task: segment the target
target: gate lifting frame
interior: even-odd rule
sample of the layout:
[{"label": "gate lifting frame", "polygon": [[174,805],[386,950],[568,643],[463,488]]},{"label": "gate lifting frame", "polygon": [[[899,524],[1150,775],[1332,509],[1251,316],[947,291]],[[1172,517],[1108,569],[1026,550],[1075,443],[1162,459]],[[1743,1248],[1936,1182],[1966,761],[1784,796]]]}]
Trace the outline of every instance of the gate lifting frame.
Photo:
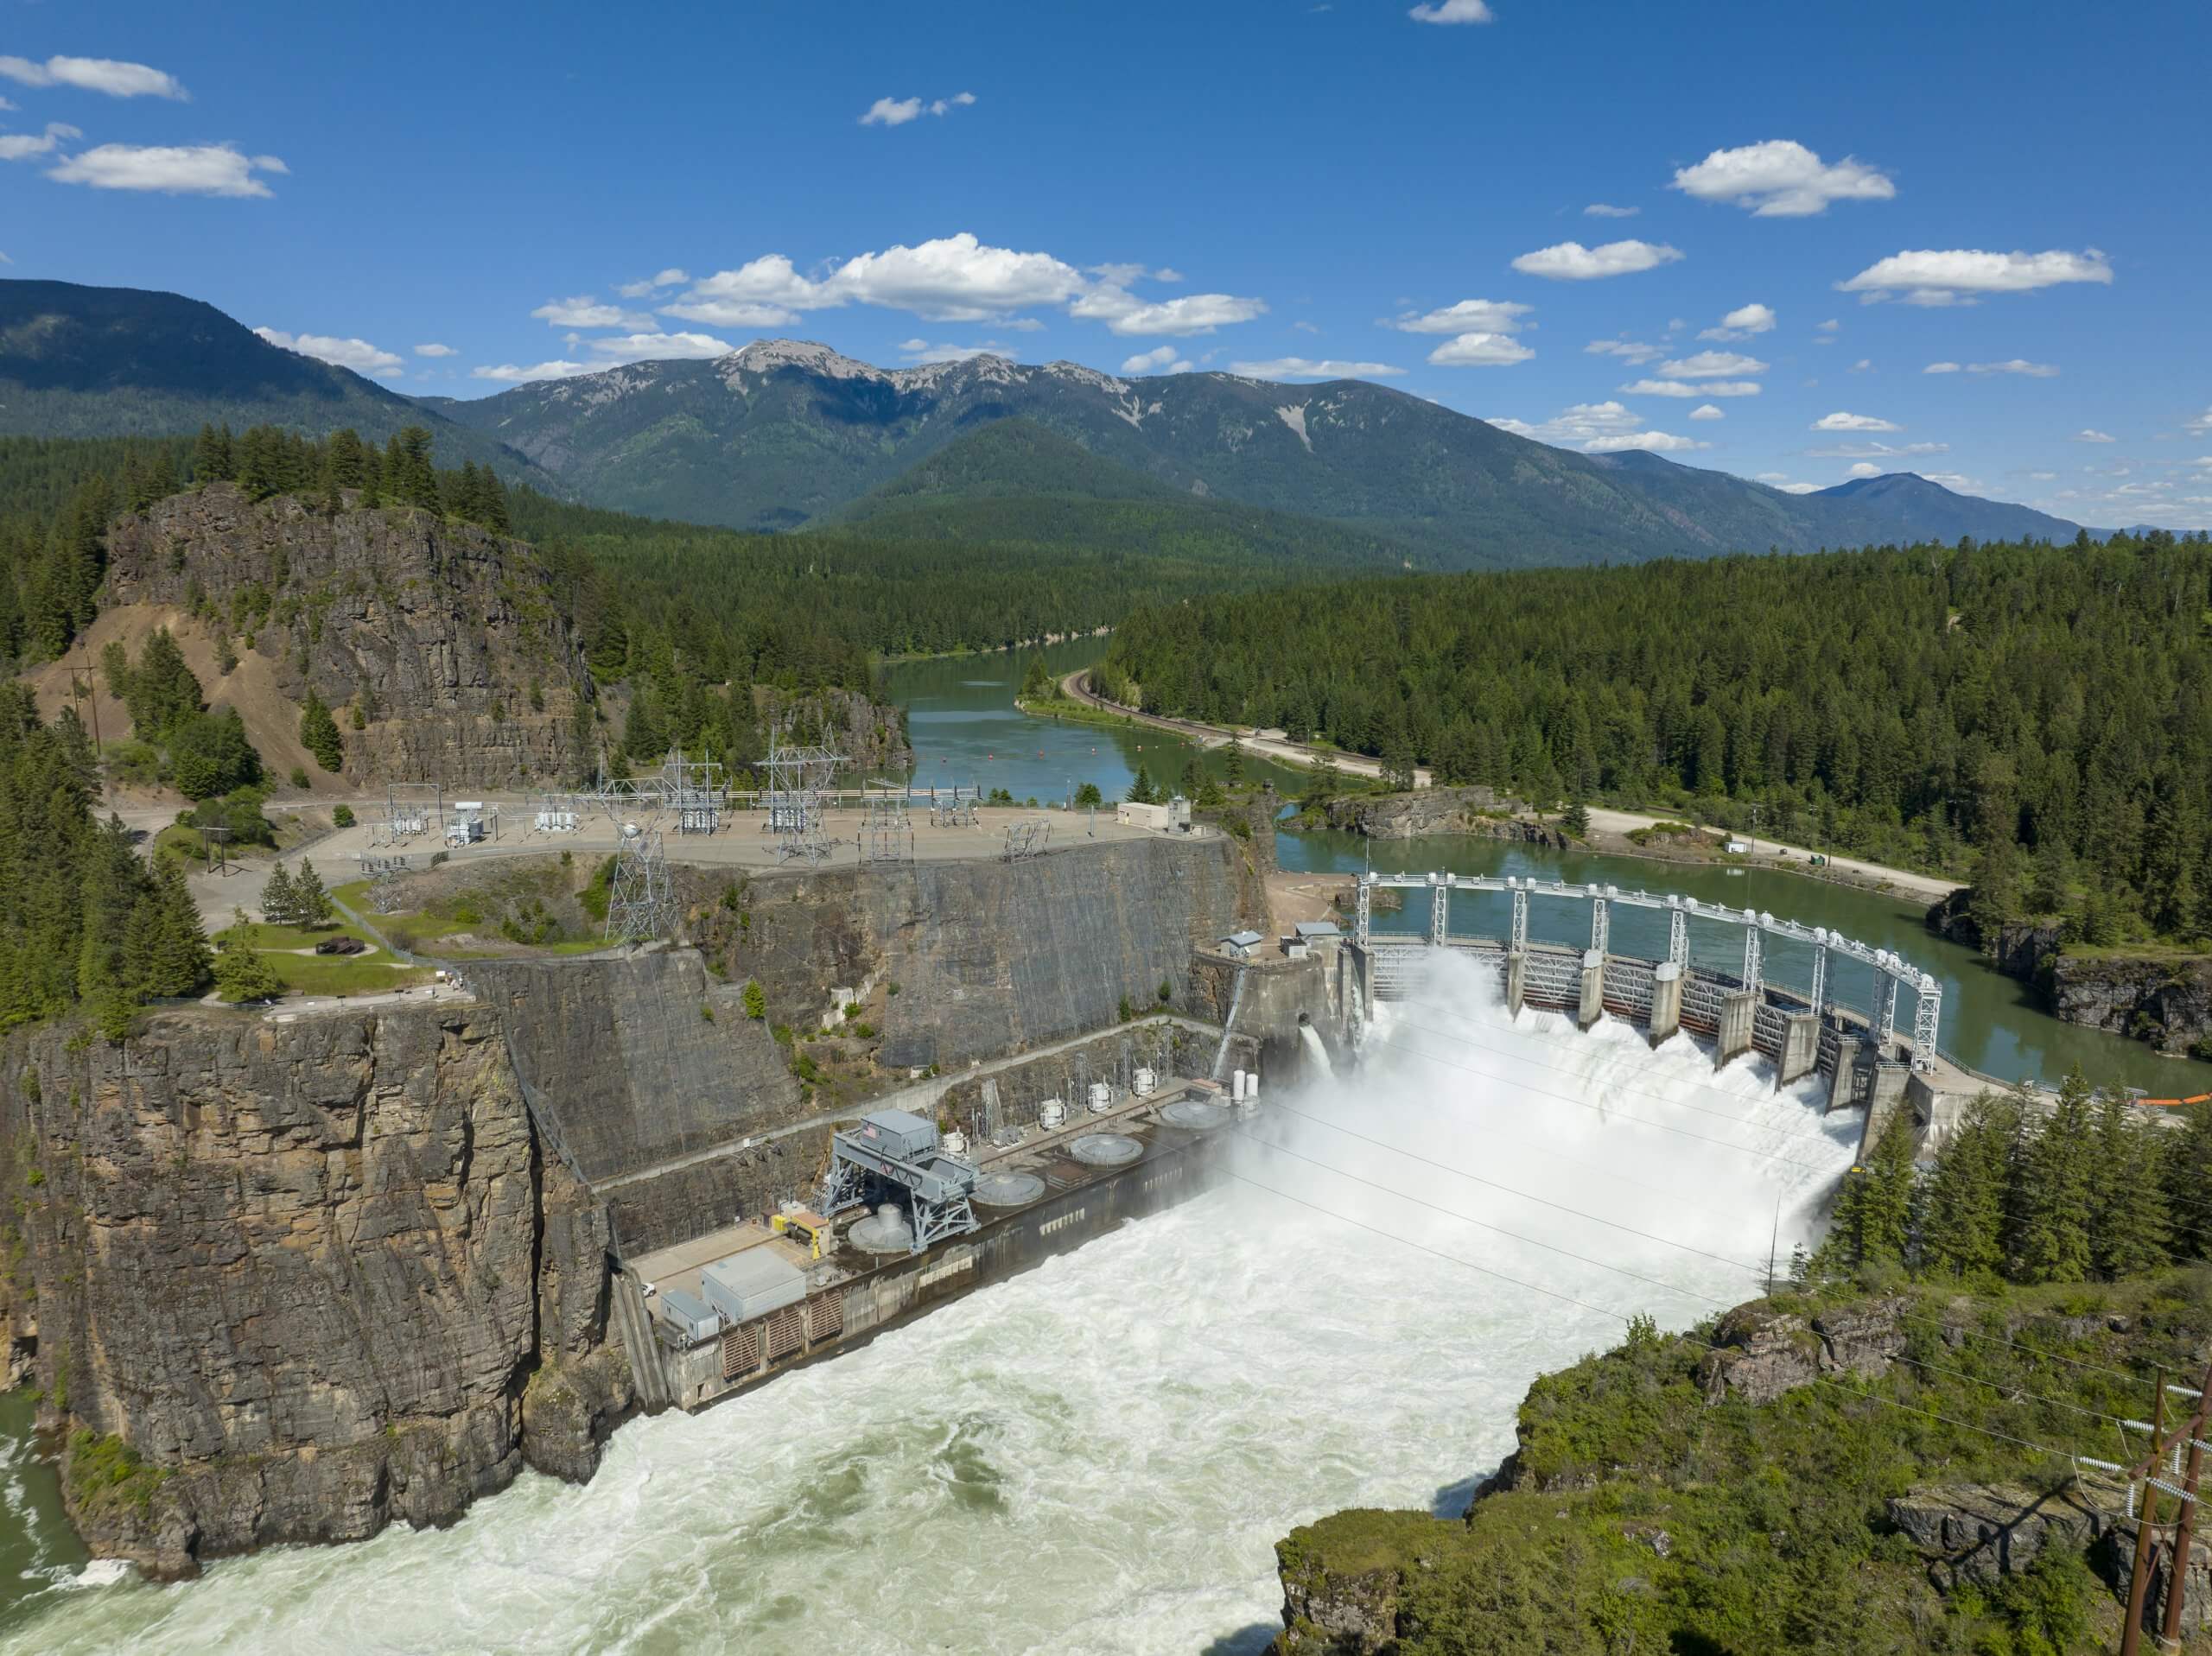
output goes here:
[{"label": "gate lifting frame", "polygon": [[1901,989],[1914,995],[1911,1065],[1925,1073],[1936,1068],[1942,988],[1936,980],[1888,949],[1874,948],[1824,927],[1807,927],[1764,911],[1737,910],[1685,895],[1622,891],[1611,885],[1574,885],[1527,877],[1443,873],[1389,875],[1370,872],[1360,875],[1355,894],[1355,943],[1364,949],[1379,941],[1403,947],[1414,943],[1414,937],[1382,939],[1372,932],[1375,891],[1428,889],[1432,904],[1427,936],[1430,946],[1450,946],[1448,895],[1454,889],[1507,892],[1513,901],[1509,949],[1522,952],[1528,946],[1529,901],[1538,896],[1592,903],[1592,946],[1604,951],[1609,943],[1611,909],[1622,904],[1665,912],[1669,921],[1668,960],[1688,972],[1690,960],[1688,923],[1693,917],[1743,927],[1745,931],[1743,968],[1745,987],[1759,986],[1768,936],[1807,944],[1812,950],[1812,1003],[1815,1012],[1826,1010],[1831,980],[1829,955],[1835,953],[1873,968],[1868,1023],[1878,1040],[1886,1043],[1895,1037],[1897,996]]}]

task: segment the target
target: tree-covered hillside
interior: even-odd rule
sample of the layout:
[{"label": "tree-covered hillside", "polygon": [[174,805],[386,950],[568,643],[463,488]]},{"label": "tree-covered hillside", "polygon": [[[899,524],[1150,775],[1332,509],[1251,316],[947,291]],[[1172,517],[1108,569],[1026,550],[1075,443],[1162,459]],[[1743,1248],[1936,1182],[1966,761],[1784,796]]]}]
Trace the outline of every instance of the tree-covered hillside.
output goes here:
[{"label": "tree-covered hillside", "polygon": [[2212,932],[2212,542],[2155,534],[2102,543],[1925,546],[1821,555],[1656,562],[1634,568],[1372,579],[1141,608],[1119,630],[1098,677],[1105,693],[1157,712],[1322,735],[1357,752],[1433,764],[1441,780],[1491,783],[1538,799],[1760,803],[1768,828],[1834,847],[1964,872],[2000,893],[2030,883],[2101,911],[2101,924],[2190,938]]}]

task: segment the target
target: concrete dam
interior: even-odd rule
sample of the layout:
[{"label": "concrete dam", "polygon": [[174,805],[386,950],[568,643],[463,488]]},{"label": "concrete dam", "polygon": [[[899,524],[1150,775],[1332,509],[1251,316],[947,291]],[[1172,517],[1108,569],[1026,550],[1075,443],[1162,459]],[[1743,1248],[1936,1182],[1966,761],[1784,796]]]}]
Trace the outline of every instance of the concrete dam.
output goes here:
[{"label": "concrete dam", "polygon": [[[685,895],[697,944],[602,959],[472,961],[467,999],[264,1018],[194,1012],[162,1015],[146,1037],[116,1045],[22,1033],[0,1091],[0,1155],[42,1174],[27,1215],[35,1322],[12,1310],[15,1347],[88,1432],[126,1444],[153,1475],[135,1497],[72,1509],[93,1550],[168,1577],[282,1541],[364,1539],[397,1520],[439,1526],[531,1468],[575,1483],[599,1477],[624,1421],[741,1399],[769,1379],[861,1348],[933,1309],[1230,1183],[1296,1193],[1289,1164],[1230,1164],[1251,1119],[1240,1075],[1297,1109],[1379,1085],[1389,1057],[1371,1034],[1431,958],[1450,965],[1427,1018],[1503,1018],[1483,1038],[1518,1040],[1514,1012],[1549,1008],[1592,1028],[1588,1063],[1617,1066],[1629,1022],[1663,1031],[1669,960],[1573,949],[1453,928],[1471,886],[1440,883],[1421,932],[1394,936],[1375,923],[1384,884],[1349,890],[1351,924],[1273,925],[1263,885],[1230,835],[1198,834],[1072,847],[1028,858],[699,878]],[[1826,1069],[1828,1105],[1912,1099],[1936,1082],[1881,1021],[1761,979],[1745,980],[1694,963],[1675,1022],[1791,1063]],[[801,1075],[796,1032],[841,1028],[858,1015],[876,1020],[880,1075],[856,1096]],[[837,1147],[873,1131],[913,1136],[864,1164]],[[1673,1077],[1697,1052],[1678,1040],[1648,1056]],[[1806,1085],[1764,1072],[1783,1120]],[[1566,895],[1526,890],[1516,908]]]}]

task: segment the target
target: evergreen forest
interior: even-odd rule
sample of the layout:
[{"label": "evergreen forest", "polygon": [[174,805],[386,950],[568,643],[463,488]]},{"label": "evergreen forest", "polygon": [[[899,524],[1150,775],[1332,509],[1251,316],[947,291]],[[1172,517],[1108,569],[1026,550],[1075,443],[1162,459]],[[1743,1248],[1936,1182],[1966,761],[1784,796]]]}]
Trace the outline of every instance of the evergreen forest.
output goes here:
[{"label": "evergreen forest", "polygon": [[2047,913],[2091,944],[2154,936],[2193,942],[2212,929],[2212,542],[2155,532],[2098,542],[1931,545],[1799,556],[1747,556],[1626,567],[1369,579],[1139,607],[1119,627],[1095,682],[1103,695],[1154,712],[1313,737],[1452,783],[1489,785],[1546,804],[1581,800],[1694,811],[1732,825],[1758,805],[1766,830],[1830,849],[1970,878],[1982,919]]}]

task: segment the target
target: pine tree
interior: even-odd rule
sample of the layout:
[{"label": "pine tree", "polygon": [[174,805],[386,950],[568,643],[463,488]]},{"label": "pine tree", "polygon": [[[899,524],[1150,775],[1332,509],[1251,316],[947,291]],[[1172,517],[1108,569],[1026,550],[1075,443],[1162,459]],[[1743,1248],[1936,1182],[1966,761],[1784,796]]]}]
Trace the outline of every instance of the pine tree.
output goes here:
[{"label": "pine tree", "polygon": [[1229,782],[1233,785],[1243,783],[1246,766],[1245,752],[1239,739],[1232,737],[1224,752],[1224,771]]},{"label": "pine tree", "polygon": [[2164,1132],[2153,1126],[2120,1089],[2107,1087],[2099,1093],[2095,1105],[2093,1252],[2097,1273],[2112,1279],[2148,1273],[2167,1264],[2170,1236],[2163,1164]]},{"label": "pine tree", "polygon": [[2199,1102],[2187,1107],[2183,1127],[2165,1147],[2164,1174],[2172,1218],[2172,1249],[2177,1256],[2198,1259],[2212,1258],[2212,1102]]},{"label": "pine tree", "polygon": [[2092,1093],[2077,1063],[2062,1083],[2056,1105],[2025,1139],[2023,1153],[2015,1158],[2015,1179],[2011,1196],[2018,1229],[2013,1267],[2018,1279],[2031,1284],[2085,1281],[2095,1263],[2089,1228],[2096,1155]]},{"label": "pine tree", "polygon": [[494,534],[505,535],[510,532],[512,525],[508,497],[501,481],[488,463],[480,471],[480,522]]},{"label": "pine tree", "polygon": [[226,424],[220,427],[203,423],[195,443],[192,466],[194,484],[203,486],[213,482],[230,479],[233,474],[232,445],[230,430]]},{"label": "pine tree", "polygon": [[1590,817],[1587,807],[1578,800],[1569,804],[1561,819],[1561,826],[1569,835],[1579,840],[1586,840],[1590,832]]},{"label": "pine tree", "polygon": [[163,856],[157,864],[154,904],[161,921],[152,956],[139,965],[144,993],[149,996],[187,996],[200,993],[208,983],[211,962],[207,939],[181,866],[173,860]]},{"label": "pine tree", "polygon": [[260,906],[264,919],[270,923],[287,926],[298,925],[298,898],[296,885],[283,862],[278,860],[265,880],[261,895]]},{"label": "pine tree", "polygon": [[328,924],[334,917],[334,905],[330,897],[311,862],[303,858],[292,887],[294,924],[303,927],[318,927]]},{"label": "pine tree", "polygon": [[300,739],[324,771],[338,772],[344,764],[344,750],[337,726],[329,711],[311,688],[300,720]]},{"label": "pine tree", "polygon": [[1125,798],[1130,803],[1146,804],[1157,803],[1157,791],[1147,769],[1141,762]]},{"label": "pine tree", "polygon": [[1904,1263],[1911,1240],[1916,1183],[1914,1127],[1909,1112],[1899,1110],[1891,1115],[1865,1163],[1849,1171],[1836,1204],[1823,1254],[1835,1248],[1831,1264],[1853,1269],[1862,1266]]},{"label": "pine tree", "polygon": [[1974,1100],[1941,1148],[1928,1188],[1920,1245],[1921,1262],[1929,1272],[1960,1277],[2001,1273],[2005,1266],[2005,1208],[2010,1149],[2017,1130],[2018,1106],[2010,1099],[1984,1091]]},{"label": "pine tree", "polygon": [[231,1003],[269,999],[283,993],[283,983],[274,968],[254,945],[255,930],[241,914],[235,917],[234,924],[223,936],[213,968],[214,983],[222,999]]}]

